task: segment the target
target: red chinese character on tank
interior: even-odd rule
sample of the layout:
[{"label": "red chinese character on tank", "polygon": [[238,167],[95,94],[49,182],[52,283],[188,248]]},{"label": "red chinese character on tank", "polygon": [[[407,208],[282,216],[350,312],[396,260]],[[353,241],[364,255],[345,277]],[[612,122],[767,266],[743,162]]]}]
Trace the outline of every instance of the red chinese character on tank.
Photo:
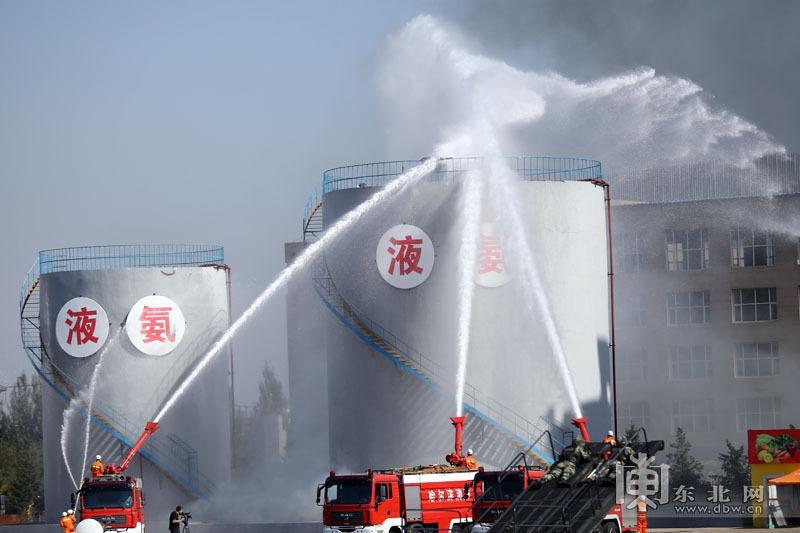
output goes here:
[{"label": "red chinese character on tank", "polygon": [[399,275],[403,276],[413,272],[418,273],[422,273],[423,269],[419,266],[422,250],[420,246],[422,243],[422,239],[413,239],[411,235],[407,235],[404,239],[399,240],[392,237],[390,239],[391,246],[387,251],[393,256],[387,272],[391,275],[394,275],[395,265],[399,265]]},{"label": "red chinese character on tank", "polygon": [[499,238],[493,235],[481,235],[481,255],[480,274],[484,274],[492,272],[503,273],[503,256]]},{"label": "red chinese character on tank", "polygon": [[161,342],[174,342],[176,337],[175,333],[171,327],[170,318],[172,307],[150,307],[145,305],[139,318],[141,325],[140,333],[144,336],[142,343]]},{"label": "red chinese character on tank", "polygon": [[67,344],[73,344],[73,337],[75,338],[77,345],[82,345],[90,342],[97,343],[98,339],[95,335],[97,310],[89,310],[85,307],[81,307],[80,311],[67,310],[68,317],[64,322],[70,326],[67,339]]}]

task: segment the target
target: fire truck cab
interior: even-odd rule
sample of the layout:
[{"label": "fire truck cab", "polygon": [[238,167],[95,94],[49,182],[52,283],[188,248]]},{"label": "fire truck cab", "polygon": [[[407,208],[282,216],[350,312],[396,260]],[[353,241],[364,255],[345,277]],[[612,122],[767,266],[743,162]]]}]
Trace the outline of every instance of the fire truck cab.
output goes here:
[{"label": "fire truck cab", "polygon": [[475,523],[472,527],[473,533],[486,533],[499,516],[507,509],[513,501],[535,481],[544,476],[546,469],[536,466],[526,466],[520,465],[518,468],[506,471],[485,471],[481,467],[473,480],[475,499],[473,506],[473,519]]},{"label": "fire truck cab", "polygon": [[133,533],[144,533],[145,529],[144,518],[144,502],[141,479],[118,475],[105,475],[94,478],[85,478],[76,496],[76,510],[80,520],[93,519],[102,524],[105,530]]},{"label": "fire truck cab", "polygon": [[355,475],[336,475],[334,471],[318,489],[317,502],[323,506],[323,533],[400,533],[405,530],[419,532],[425,529],[458,532],[466,529],[471,522],[473,498],[471,484],[476,472],[463,467],[433,465],[428,467],[409,467],[378,471]]}]

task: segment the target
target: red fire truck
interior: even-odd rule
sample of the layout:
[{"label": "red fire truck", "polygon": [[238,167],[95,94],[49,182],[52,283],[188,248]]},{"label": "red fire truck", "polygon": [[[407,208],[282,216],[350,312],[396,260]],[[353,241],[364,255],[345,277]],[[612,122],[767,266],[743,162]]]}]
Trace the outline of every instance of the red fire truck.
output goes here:
[{"label": "red fire truck", "polygon": [[123,475],[135,455],[139,451],[146,441],[159,427],[155,422],[148,422],[144,431],[119,466],[112,464],[107,465],[104,475],[92,478],[85,478],[79,491],[73,495],[73,506],[77,505],[77,510],[80,521],[92,519],[103,525],[105,530],[113,530],[117,532],[144,533],[145,529],[144,518],[144,502],[141,479]]},{"label": "red fire truck", "polygon": [[473,496],[471,487],[476,471],[466,467],[461,452],[461,437],[464,417],[452,417],[452,422],[456,429],[456,439],[455,452],[447,455],[448,465],[439,465],[395,468],[352,475],[338,475],[333,470],[317,491],[317,503],[323,505],[323,533],[400,533],[405,530],[419,532],[425,529],[449,530],[454,532],[464,530],[471,524]]}]

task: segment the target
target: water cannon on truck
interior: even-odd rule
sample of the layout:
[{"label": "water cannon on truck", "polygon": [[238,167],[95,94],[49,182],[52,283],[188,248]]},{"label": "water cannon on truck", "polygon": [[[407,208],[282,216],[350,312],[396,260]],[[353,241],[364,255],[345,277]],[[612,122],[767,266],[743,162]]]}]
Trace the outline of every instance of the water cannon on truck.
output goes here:
[{"label": "water cannon on truck", "polygon": [[453,417],[452,421],[456,431],[455,450],[446,456],[449,464],[408,467],[398,467],[380,470],[369,470],[365,473],[341,475],[332,470],[323,484],[319,485],[317,492],[317,504],[323,506],[323,533],[401,533],[405,531],[420,533],[424,530],[456,531],[466,531],[472,520],[473,491],[471,487],[476,471],[465,466],[462,450],[463,417]]},{"label": "water cannon on truck", "polygon": [[156,422],[147,422],[143,432],[119,465],[108,464],[103,475],[84,479],[78,492],[72,495],[72,504],[77,510],[80,521],[92,519],[103,525],[106,530],[131,533],[144,533],[144,509],[145,501],[142,490],[142,480],[123,474],[133,459],[150,437],[160,428]]}]

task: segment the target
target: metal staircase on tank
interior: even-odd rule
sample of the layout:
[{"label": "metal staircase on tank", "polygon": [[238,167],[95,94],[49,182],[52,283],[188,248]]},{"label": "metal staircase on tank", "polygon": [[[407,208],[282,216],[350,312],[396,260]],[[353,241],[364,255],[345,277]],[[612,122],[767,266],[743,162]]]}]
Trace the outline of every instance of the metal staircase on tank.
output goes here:
[{"label": "metal staircase on tank", "polygon": [[[468,383],[465,388],[465,415],[464,440],[472,445],[479,460],[493,465],[505,465],[510,458],[520,453],[525,454],[529,459],[545,466],[549,465],[564,446],[564,436],[572,433],[550,419],[542,417],[532,422],[493,399],[482,394]],[[325,305],[341,323],[377,352],[417,380],[425,394],[442,395],[450,399],[453,395],[447,385],[452,379],[452,373],[410,346],[347,302],[338,290],[323,258],[313,263],[312,276],[315,289]],[[316,190],[307,204],[302,225],[304,242],[314,241],[324,229],[322,195]],[[548,431],[552,436],[553,450],[540,444],[540,438]],[[438,420],[453,413],[442,413]]]},{"label": "metal staircase on tank", "polygon": [[[40,300],[40,268],[41,260],[37,260],[29,271],[21,287],[19,301],[23,349],[34,368],[45,383],[68,404],[73,398],[77,398],[82,416],[86,416],[88,405],[78,396],[82,385],[65,370],[59,367],[46,351],[41,341],[39,316]],[[154,466],[192,498],[200,498],[212,493],[214,485],[207,477],[198,472],[197,452],[175,434],[152,436],[139,453],[142,458]],[[126,449],[131,448],[143,429],[118,410],[95,399],[91,411],[93,425],[90,434],[91,458],[98,452],[107,460],[115,457],[122,458]]]}]

